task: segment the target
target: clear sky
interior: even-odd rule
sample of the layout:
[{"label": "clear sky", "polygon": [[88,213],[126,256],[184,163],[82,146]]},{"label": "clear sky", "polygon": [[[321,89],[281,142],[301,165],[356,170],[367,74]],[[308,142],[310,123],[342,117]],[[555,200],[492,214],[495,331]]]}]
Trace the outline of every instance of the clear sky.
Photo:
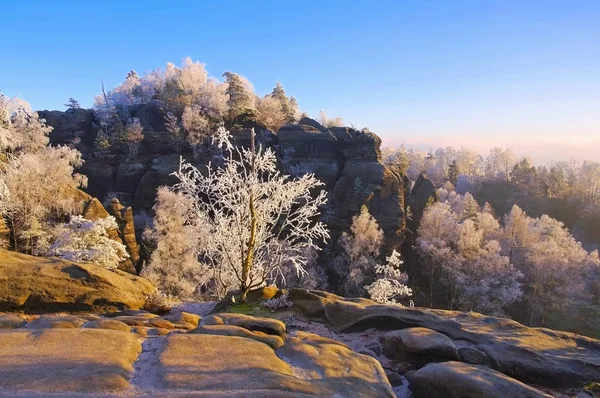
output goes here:
[{"label": "clear sky", "polygon": [[282,81],[288,93],[296,96],[302,109],[315,116],[321,108],[359,127],[368,127],[382,136],[384,143],[435,148],[441,145],[465,146],[485,152],[492,146],[509,146],[539,162],[571,158],[600,160],[600,1],[507,0],[501,1],[403,1],[399,0],[255,1],[142,1],[0,0],[0,90],[8,96],[19,95],[37,109],[64,109],[63,104],[72,96],[88,107],[100,89],[100,78],[110,87],[121,82],[132,68],[140,74],[187,56],[205,63],[210,75],[219,76],[225,71],[233,71],[248,77],[260,95],[269,92],[277,80]]}]

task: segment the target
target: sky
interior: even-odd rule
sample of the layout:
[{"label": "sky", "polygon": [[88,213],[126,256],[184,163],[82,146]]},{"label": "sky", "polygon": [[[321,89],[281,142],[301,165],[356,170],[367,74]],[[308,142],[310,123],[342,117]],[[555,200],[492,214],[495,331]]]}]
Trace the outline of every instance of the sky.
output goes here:
[{"label": "sky", "polygon": [[320,109],[360,128],[367,127],[381,136],[386,146],[405,145],[425,149],[448,146],[472,148],[486,154],[492,146],[505,146],[540,163],[573,158],[600,161],[600,1],[509,0],[499,1],[404,1],[400,0],[256,1],[207,0],[201,1],[144,1],[0,0],[0,92],[11,97],[17,95],[31,103],[34,109],[65,109],[64,104],[72,96],[88,108],[99,91],[101,78],[109,88],[121,83],[132,68],[141,74],[171,62],[178,64],[186,55],[203,63],[213,77],[229,70],[248,77],[259,95],[269,93],[278,80],[298,99],[301,109],[316,117]]}]

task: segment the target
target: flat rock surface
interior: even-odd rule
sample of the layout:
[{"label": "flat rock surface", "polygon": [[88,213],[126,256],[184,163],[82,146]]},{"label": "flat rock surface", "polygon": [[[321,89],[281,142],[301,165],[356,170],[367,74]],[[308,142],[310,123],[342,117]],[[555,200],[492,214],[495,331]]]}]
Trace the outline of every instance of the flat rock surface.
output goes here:
[{"label": "flat rock surface", "polygon": [[0,394],[11,391],[45,393],[61,393],[84,392],[106,393],[127,389],[134,362],[141,351],[141,345],[135,334],[107,330],[89,329],[49,329],[39,330],[18,329],[14,330],[0,330]]},{"label": "flat rock surface", "polygon": [[[287,335],[284,324],[277,320],[232,314],[219,314],[212,325],[202,324],[190,333],[186,329],[150,327],[168,321],[145,312],[87,320],[85,315],[58,315],[29,316],[29,323],[19,328],[0,330],[0,396],[40,397],[55,393],[59,396],[154,396],[175,397],[179,396],[236,397],[258,396],[273,397],[362,397],[366,396],[393,397],[394,393],[379,362],[371,357],[356,353],[344,344],[322,336],[301,332]],[[118,319],[133,318],[138,322],[147,321],[146,326],[130,326]]]}]

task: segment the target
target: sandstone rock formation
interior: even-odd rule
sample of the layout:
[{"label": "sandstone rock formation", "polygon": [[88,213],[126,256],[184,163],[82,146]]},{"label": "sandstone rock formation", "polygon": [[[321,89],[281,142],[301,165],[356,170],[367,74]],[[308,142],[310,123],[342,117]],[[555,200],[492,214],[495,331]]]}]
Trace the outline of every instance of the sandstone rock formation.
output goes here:
[{"label": "sandstone rock formation", "polygon": [[[283,172],[294,174],[313,172],[325,183],[330,195],[326,218],[331,227],[333,242],[350,224],[353,217],[365,203],[384,231],[388,250],[398,247],[403,239],[405,196],[405,180],[382,164],[380,150],[381,140],[373,133],[338,127],[326,128],[314,120],[304,117],[298,124],[289,124],[282,127],[277,135],[270,133],[259,133],[259,141],[265,145],[276,147]],[[116,152],[107,158],[93,157],[93,139],[80,143],[77,147],[84,155],[85,162],[81,171],[89,177],[88,192],[93,196],[102,199],[110,192],[116,192],[124,204],[133,206],[134,212],[143,209],[150,211],[154,203],[157,186],[174,184],[175,180],[170,174],[178,168],[179,155],[175,153],[163,124],[163,110],[153,105],[130,107],[131,115],[139,118],[145,129],[138,159],[127,160],[124,153],[120,154]],[[52,138],[55,143],[73,143],[75,131],[83,131],[85,136],[95,137],[94,127],[86,121],[94,114],[90,111],[78,110],[74,112],[45,111],[49,125],[53,126]],[[248,132],[233,132],[236,144],[248,145]]]},{"label": "sandstone rock formation", "polygon": [[0,248],[7,247],[8,247],[10,238],[10,230],[3,217],[0,217]]},{"label": "sandstone rock formation", "polygon": [[138,309],[144,306],[146,296],[154,292],[154,287],[145,279],[117,270],[112,271],[88,264],[78,264],[60,259],[36,257],[0,249],[0,310],[18,310],[30,312],[57,311],[88,311],[97,312],[127,309]]},{"label": "sandstone rock formation", "polygon": [[383,352],[386,357],[421,364],[425,364],[431,362],[440,362],[460,359],[454,342],[445,335],[424,327],[416,327],[397,330],[388,332],[381,336],[380,340]]},{"label": "sandstone rock formation", "polygon": [[508,377],[498,372],[457,362],[446,362],[438,364],[431,364],[417,371],[411,378],[411,387],[414,398],[444,397],[453,398],[474,398],[478,397],[495,398],[535,398],[550,397],[552,396]]},{"label": "sandstone rock formation", "polygon": [[0,330],[0,393],[17,392],[29,397],[40,396],[56,393],[114,392],[128,388],[130,375],[133,369],[133,363],[137,358],[142,348],[135,334],[109,330],[87,329],[53,329],[37,330],[17,329],[15,330]]},{"label": "sandstone rock formation", "polygon": [[[474,358],[473,362],[479,362],[521,382],[550,387],[564,387],[575,386],[600,379],[600,341],[571,333],[539,328],[530,328],[511,320],[472,313],[408,308],[395,305],[381,305],[366,299],[346,299],[329,293],[299,289],[291,289],[288,297],[293,303],[295,309],[311,319],[320,321],[337,331],[347,333],[356,333],[375,329],[379,332],[389,330],[396,331],[409,328],[424,328],[446,335],[458,349],[463,351],[463,358]],[[430,347],[434,345],[428,337],[419,339],[417,334],[411,333],[411,351],[418,347]],[[407,350],[403,343],[396,350],[387,346],[383,351],[395,358],[398,351]],[[444,339],[447,344],[436,343],[443,348],[444,356],[451,351],[449,342]],[[393,332],[392,336],[398,335],[403,336],[407,332]],[[465,353],[463,347],[470,348]]]},{"label": "sandstone rock formation", "polygon": [[284,172],[292,175],[304,172],[311,172],[324,182],[329,193],[329,200],[325,214],[325,218],[330,228],[333,242],[350,226],[352,217],[360,211],[361,205],[366,204],[384,232],[386,241],[386,250],[396,248],[402,243],[404,235],[404,179],[382,164],[380,150],[381,140],[377,135],[348,128],[335,128],[327,129],[311,119],[304,118],[297,125],[285,125],[278,133],[279,156]]},{"label": "sandstone rock formation", "polygon": [[130,260],[135,267],[138,263],[140,258],[138,245],[136,240],[133,213],[131,206],[126,208],[120,204],[118,199],[114,198],[109,207],[109,211],[112,216],[114,216],[119,226],[119,232],[118,230],[119,237],[126,247],[127,251],[130,256]]},{"label": "sandstone rock formation", "polygon": [[130,257],[121,262],[118,269],[134,274],[136,273],[136,266],[139,260],[139,248],[136,241],[132,209],[130,208],[124,208],[117,199],[113,200],[110,207],[110,212],[105,209],[98,199],[90,196],[83,191],[77,190],[76,194],[80,197],[84,204],[82,215],[86,219],[94,221],[114,215],[118,225],[118,229],[112,229],[107,231],[110,238],[124,244]]},{"label": "sandstone rock formation", "polygon": [[[85,320],[84,315],[76,316],[62,315],[38,318],[9,330],[0,330],[0,394],[42,396],[51,393],[82,396],[97,394],[116,394],[130,396],[195,396],[228,397],[262,396],[275,397],[363,397],[367,396],[394,397],[392,389],[380,364],[374,358],[356,353],[342,343],[310,333],[300,332],[286,333],[284,324],[276,320],[232,314],[216,314],[220,319],[243,326],[229,324],[211,325],[201,322],[199,326],[188,333],[182,325],[172,324],[170,329],[155,328],[153,333],[142,326],[132,326],[116,319],[146,321],[147,325],[167,320],[148,313],[127,311],[119,313],[116,317]],[[183,319],[194,319],[193,314],[184,314]],[[273,345],[269,337],[277,340],[281,344]],[[0,314],[0,325],[7,315]],[[255,331],[258,326],[269,333]],[[45,327],[34,329],[35,324]]]}]

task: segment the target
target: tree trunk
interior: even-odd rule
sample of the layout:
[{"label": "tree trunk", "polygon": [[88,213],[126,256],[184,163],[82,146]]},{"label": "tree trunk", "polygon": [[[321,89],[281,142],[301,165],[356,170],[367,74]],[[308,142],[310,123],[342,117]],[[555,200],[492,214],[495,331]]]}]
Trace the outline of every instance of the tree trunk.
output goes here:
[{"label": "tree trunk", "polygon": [[[250,288],[248,284],[249,275],[253,264],[253,253],[256,243],[257,221],[256,209],[254,205],[254,198],[252,190],[250,186],[249,205],[250,220],[251,224],[250,236],[246,246],[246,255],[242,264],[242,281],[240,285],[240,301],[245,302],[247,294]],[[255,169],[254,133],[252,129],[251,136],[251,148],[253,155],[251,168],[251,172],[254,173]]]}]

